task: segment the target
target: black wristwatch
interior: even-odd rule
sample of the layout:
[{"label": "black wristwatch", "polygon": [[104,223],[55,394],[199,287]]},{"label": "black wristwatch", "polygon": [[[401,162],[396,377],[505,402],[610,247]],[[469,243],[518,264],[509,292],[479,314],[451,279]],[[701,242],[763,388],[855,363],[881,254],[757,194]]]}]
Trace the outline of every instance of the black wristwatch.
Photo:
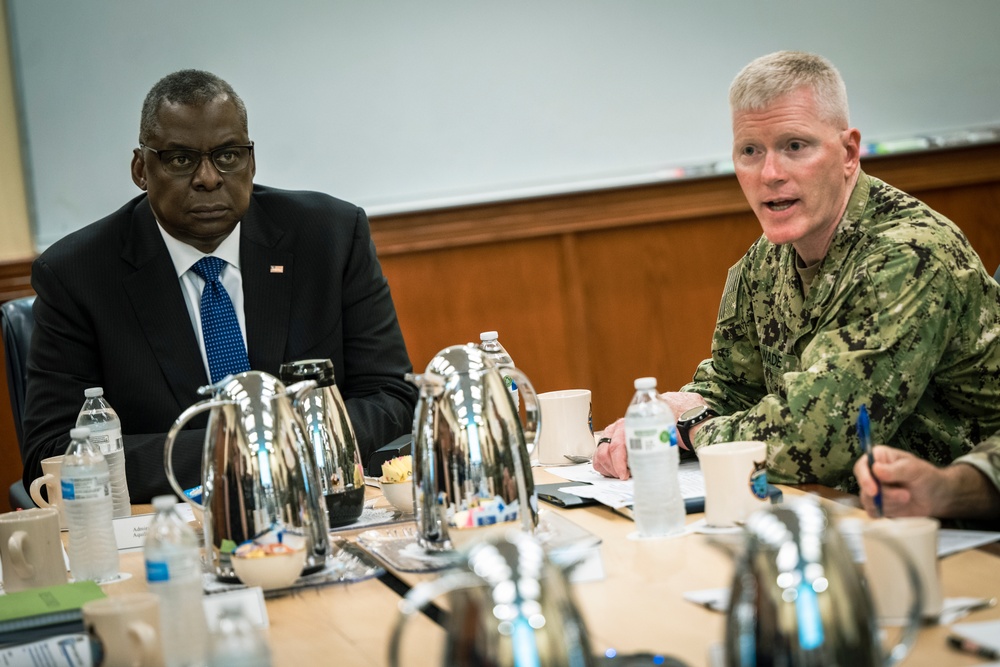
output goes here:
[{"label": "black wristwatch", "polygon": [[676,425],[679,436],[686,447],[690,450],[695,450],[691,442],[689,436],[690,429],[697,424],[716,416],[717,418],[718,414],[706,405],[701,405],[687,410],[682,413],[679,418]]}]

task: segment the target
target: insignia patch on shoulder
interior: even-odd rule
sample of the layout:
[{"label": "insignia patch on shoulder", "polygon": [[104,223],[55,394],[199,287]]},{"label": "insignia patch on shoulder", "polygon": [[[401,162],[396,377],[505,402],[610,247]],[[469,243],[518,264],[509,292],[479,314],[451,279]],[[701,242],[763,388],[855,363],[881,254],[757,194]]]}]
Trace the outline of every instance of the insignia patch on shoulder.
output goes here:
[{"label": "insignia patch on shoulder", "polygon": [[739,262],[729,269],[727,279],[722,297],[718,314],[718,321],[722,322],[735,317],[737,306],[737,291],[739,283],[743,260],[742,258]]}]

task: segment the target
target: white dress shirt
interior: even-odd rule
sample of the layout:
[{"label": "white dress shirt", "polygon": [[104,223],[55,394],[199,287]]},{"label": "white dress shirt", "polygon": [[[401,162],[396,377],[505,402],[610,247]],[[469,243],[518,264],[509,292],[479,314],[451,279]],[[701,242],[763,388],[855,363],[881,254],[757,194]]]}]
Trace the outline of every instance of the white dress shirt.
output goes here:
[{"label": "white dress shirt", "polygon": [[[157,225],[175,267],[189,315],[198,341],[207,376],[211,377],[200,318],[200,299],[206,282],[191,269],[193,265],[208,255],[168,234],[157,220]],[[239,252],[241,223],[237,223],[235,228],[211,255],[219,258],[227,262],[220,274],[220,280],[230,297],[237,317],[245,346],[246,344],[246,325],[245,321],[242,276],[240,268]]]}]

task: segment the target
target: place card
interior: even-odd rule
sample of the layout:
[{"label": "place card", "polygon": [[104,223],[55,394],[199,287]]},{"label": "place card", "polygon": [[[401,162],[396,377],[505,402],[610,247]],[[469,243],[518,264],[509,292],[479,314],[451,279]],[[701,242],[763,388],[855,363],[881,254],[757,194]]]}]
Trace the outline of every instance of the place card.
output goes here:
[{"label": "place card", "polygon": [[209,632],[215,632],[218,627],[218,622],[224,610],[234,607],[239,607],[244,615],[254,627],[266,628],[270,625],[262,589],[258,587],[237,589],[204,596],[203,603]]},{"label": "place card", "polygon": [[146,535],[155,514],[150,513],[113,519],[113,525],[118,551],[123,552],[130,552],[141,551],[144,545]]}]

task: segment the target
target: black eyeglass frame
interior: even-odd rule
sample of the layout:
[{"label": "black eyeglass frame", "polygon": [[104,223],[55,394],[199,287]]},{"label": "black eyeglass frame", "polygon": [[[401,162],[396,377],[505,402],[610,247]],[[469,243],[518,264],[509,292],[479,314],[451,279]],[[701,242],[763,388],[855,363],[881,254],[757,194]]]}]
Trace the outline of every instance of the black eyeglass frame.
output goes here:
[{"label": "black eyeglass frame", "polygon": [[[210,151],[199,151],[192,149],[183,148],[167,149],[155,149],[139,141],[139,148],[153,152],[161,162],[161,166],[165,164],[160,153],[181,152],[198,155],[198,159],[192,163],[194,165],[191,171],[185,173],[169,174],[175,176],[188,176],[195,173],[198,169],[204,156],[208,156],[213,167],[220,173],[239,173],[248,167],[250,160],[238,169],[226,169],[219,166],[216,161],[214,156],[218,153],[237,148],[247,149],[249,152],[248,158],[253,157],[254,147],[254,142],[250,140],[250,143],[245,145],[228,145],[217,148]],[[164,167],[165,171],[170,172]]]}]

